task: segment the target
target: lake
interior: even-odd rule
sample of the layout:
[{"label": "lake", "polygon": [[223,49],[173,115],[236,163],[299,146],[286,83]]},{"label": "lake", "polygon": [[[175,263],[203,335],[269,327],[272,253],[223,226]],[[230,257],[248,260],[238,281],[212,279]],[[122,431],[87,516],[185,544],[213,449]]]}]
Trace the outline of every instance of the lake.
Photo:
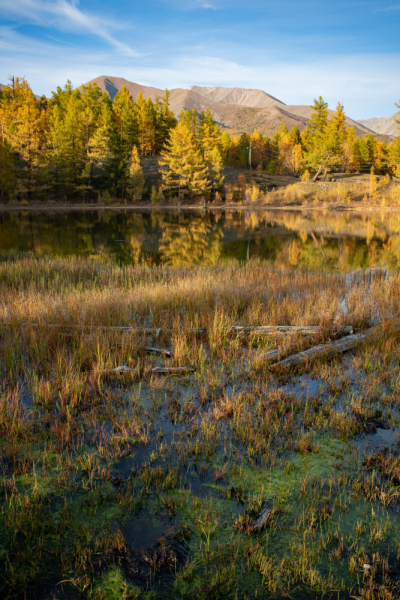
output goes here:
[{"label": "lake", "polygon": [[242,210],[233,211],[189,210],[180,209],[159,211],[103,210],[61,211],[13,211],[0,213],[0,252],[29,252],[36,255],[73,256],[113,261],[121,265],[143,263],[150,265],[164,264],[181,267],[214,264],[232,260],[245,261],[256,258],[268,261],[276,268],[283,269],[327,270],[338,272],[381,265],[398,272],[400,265],[400,214],[339,212],[335,211],[293,211],[271,210],[260,211]]}]

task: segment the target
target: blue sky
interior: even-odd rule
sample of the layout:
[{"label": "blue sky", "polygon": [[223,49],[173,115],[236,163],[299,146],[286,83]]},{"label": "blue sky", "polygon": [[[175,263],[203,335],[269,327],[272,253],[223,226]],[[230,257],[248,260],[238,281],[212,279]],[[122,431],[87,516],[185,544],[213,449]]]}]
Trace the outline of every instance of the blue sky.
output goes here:
[{"label": "blue sky", "polygon": [[115,3],[96,0],[0,0],[0,83],[6,83],[8,75],[25,76],[35,93],[50,95],[51,91],[69,79],[77,86],[99,75],[114,75],[136,82],[161,88],[187,87],[192,84],[262,89],[288,104],[311,104],[315,96],[322,95],[333,109],[338,101],[344,102],[346,113],[354,119],[392,115],[400,98],[400,0],[295,1],[289,0],[119,0]]}]

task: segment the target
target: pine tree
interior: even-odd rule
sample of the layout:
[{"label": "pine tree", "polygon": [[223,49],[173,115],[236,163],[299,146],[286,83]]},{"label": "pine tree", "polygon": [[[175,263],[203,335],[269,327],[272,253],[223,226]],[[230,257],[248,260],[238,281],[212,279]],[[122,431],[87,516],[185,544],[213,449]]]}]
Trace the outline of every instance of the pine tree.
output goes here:
[{"label": "pine tree", "polygon": [[156,97],[156,147],[155,149],[158,154],[163,147],[168,137],[170,130],[176,126],[177,122],[173,112],[169,109],[170,93],[167,89],[163,98]]},{"label": "pine tree", "polygon": [[345,115],[342,104],[338,103],[335,113],[328,122],[326,126],[326,130],[325,151],[331,156],[327,162],[330,168],[343,169],[344,149],[344,145],[346,138],[346,132],[347,128]]},{"label": "pine tree", "polygon": [[209,156],[215,147],[220,148],[220,133],[218,129],[209,125],[208,123],[205,123],[202,128],[200,145],[204,159],[207,161],[209,160]]},{"label": "pine tree", "polygon": [[12,100],[9,126],[6,136],[7,140],[15,152],[16,158],[16,172],[18,193],[27,197],[28,201],[32,200],[36,193],[41,191],[40,168],[43,158],[43,121],[38,103],[31,89],[24,80],[21,84],[17,79],[16,86],[11,90]]},{"label": "pine tree", "polygon": [[213,182],[213,186],[215,190],[220,189],[222,185],[224,180],[223,169],[223,160],[218,147],[215,146],[208,156],[208,163],[210,171],[210,176]]},{"label": "pine tree", "polygon": [[139,135],[138,120],[134,103],[125,85],[124,85],[114,98],[112,109],[119,136],[122,152],[125,153],[125,158],[127,159],[134,145],[137,145],[139,141]]},{"label": "pine tree", "polygon": [[11,196],[15,188],[15,173],[14,154],[10,145],[4,137],[0,137],[0,195],[2,198]]},{"label": "pine tree", "polygon": [[[107,103],[102,106],[102,113],[99,118],[96,128],[89,140],[87,144],[87,161],[84,172],[84,176],[86,180],[86,187],[88,194],[93,187],[94,179],[100,180],[107,172],[109,175],[112,168],[111,164],[112,154],[112,135],[114,132],[111,110]],[[89,200],[89,194],[86,199]]]},{"label": "pine tree", "polygon": [[178,123],[175,129],[171,131],[169,140],[166,144],[164,150],[161,154],[160,164],[162,172],[162,179],[164,187],[171,194],[178,194],[178,201],[187,194],[191,197],[209,194],[210,186],[207,176],[208,170],[200,151],[197,147],[197,145],[193,135],[183,123]]},{"label": "pine tree", "polygon": [[389,160],[390,164],[395,172],[397,176],[400,176],[400,136],[398,136],[395,141],[389,148],[388,152],[389,156]]},{"label": "pine tree", "polygon": [[131,196],[133,200],[138,201],[142,199],[145,188],[145,182],[141,165],[140,160],[139,154],[136,146],[134,146],[131,155],[129,163],[129,179],[127,191]]},{"label": "pine tree", "polygon": [[315,179],[324,169],[326,174],[332,164],[334,164],[335,148],[339,151],[340,145],[343,112],[340,104],[338,107],[336,117],[333,121],[328,122],[328,106],[322,97],[315,99],[312,107],[314,111],[311,116],[307,126],[307,131],[303,138],[305,147],[304,162],[305,167],[316,172]]},{"label": "pine tree", "polygon": [[296,145],[301,144],[302,142],[300,131],[297,125],[290,131],[290,136],[293,140]]},{"label": "pine tree", "polygon": [[180,115],[180,119],[181,123],[187,127],[187,128],[192,134],[197,144],[200,146],[201,139],[201,128],[203,124],[200,119],[195,108],[191,110],[186,110],[185,112],[182,108]]},{"label": "pine tree", "polygon": [[149,98],[146,102],[145,100],[141,91],[140,91],[137,98],[136,103],[137,106],[136,111],[138,123],[139,145],[141,154],[144,155],[153,154],[155,150],[157,134],[155,125],[156,121],[156,112],[152,100]]},{"label": "pine tree", "polygon": [[314,111],[310,118],[309,123],[309,128],[312,133],[318,132],[322,134],[325,133],[326,128],[328,121],[328,104],[324,101],[321,95],[319,98],[314,100],[314,103],[311,107]]},{"label": "pine tree", "polygon": [[230,156],[230,152],[232,145],[232,140],[228,132],[226,132],[222,135],[221,142],[223,156],[225,160],[229,160]]}]

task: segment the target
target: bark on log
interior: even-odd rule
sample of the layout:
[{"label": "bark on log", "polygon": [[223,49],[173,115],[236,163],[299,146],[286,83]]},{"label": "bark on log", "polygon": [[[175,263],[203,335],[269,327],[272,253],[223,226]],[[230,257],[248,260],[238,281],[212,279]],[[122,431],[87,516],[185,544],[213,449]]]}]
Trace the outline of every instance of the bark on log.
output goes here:
[{"label": "bark on log", "polygon": [[264,360],[265,361],[270,361],[275,360],[280,358],[280,353],[279,349],[272,349],[260,355],[255,357],[255,360],[258,361]]},{"label": "bark on log", "polygon": [[152,354],[156,354],[161,355],[166,357],[171,358],[173,357],[173,353],[170,351],[166,349],[162,349],[151,347],[144,347],[145,351]]},{"label": "bark on log", "polygon": [[[291,356],[272,365],[270,369],[275,369],[279,367],[294,367],[304,363],[318,356],[323,356],[336,355],[344,352],[356,347],[361,342],[366,340],[376,334],[380,328],[378,325],[357,334],[350,335],[329,343],[316,346]],[[397,329],[399,326],[397,323]]]},{"label": "bark on log", "polygon": [[[309,336],[321,334],[321,327],[317,326],[233,326],[231,330],[238,332],[259,334],[274,335],[278,334],[282,335],[291,334],[309,335]],[[338,327],[330,327],[328,332],[336,335],[352,334],[354,329],[350,326],[340,326]]]},{"label": "bark on log", "polygon": [[255,519],[248,529],[248,532],[251,533],[258,531],[261,529],[268,519],[272,511],[272,509],[268,507],[265,507],[259,514]]},{"label": "bark on log", "polygon": [[99,374],[107,374],[112,373],[116,374],[125,373],[137,373],[137,369],[133,368],[129,368],[128,366],[124,365],[110,369],[104,369],[96,371],[93,371],[94,373]]}]

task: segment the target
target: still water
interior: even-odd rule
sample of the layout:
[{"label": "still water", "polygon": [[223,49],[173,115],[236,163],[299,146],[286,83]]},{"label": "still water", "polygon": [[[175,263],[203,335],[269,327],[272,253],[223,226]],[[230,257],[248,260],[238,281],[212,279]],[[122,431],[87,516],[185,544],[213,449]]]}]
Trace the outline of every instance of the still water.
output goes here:
[{"label": "still water", "polygon": [[21,251],[37,255],[74,256],[113,261],[119,264],[134,264],[141,262],[151,265],[165,264],[175,266],[211,265],[230,260],[244,261],[255,258],[269,261],[275,268],[288,269],[328,270],[334,272],[343,272],[354,269],[386,265],[392,272],[400,269],[400,214],[360,214],[332,211],[323,212],[315,211],[244,211],[226,212],[175,210],[134,212],[127,210],[91,211],[11,212],[0,213],[0,252]]}]

